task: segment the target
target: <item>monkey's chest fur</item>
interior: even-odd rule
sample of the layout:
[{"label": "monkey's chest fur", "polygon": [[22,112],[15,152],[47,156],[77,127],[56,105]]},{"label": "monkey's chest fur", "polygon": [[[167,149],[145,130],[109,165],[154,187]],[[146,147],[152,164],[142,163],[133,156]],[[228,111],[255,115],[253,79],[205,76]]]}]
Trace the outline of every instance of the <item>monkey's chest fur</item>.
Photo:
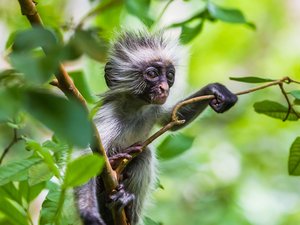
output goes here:
[{"label": "monkey's chest fur", "polygon": [[157,106],[150,105],[142,106],[137,109],[123,108],[127,106],[126,104],[121,104],[118,102],[110,102],[103,105],[97,114],[95,120],[98,129],[104,146],[109,156],[119,152],[133,144],[138,142],[142,142],[146,140],[159,114],[160,108]]}]

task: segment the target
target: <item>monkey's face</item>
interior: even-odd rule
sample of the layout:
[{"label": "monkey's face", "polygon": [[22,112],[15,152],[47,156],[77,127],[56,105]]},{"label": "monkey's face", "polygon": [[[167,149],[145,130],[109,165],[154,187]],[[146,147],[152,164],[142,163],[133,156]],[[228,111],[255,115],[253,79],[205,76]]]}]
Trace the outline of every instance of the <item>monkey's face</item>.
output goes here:
[{"label": "monkey's face", "polygon": [[153,62],[149,65],[143,70],[143,77],[146,84],[146,87],[142,95],[142,98],[151,104],[164,104],[166,101],[169,94],[170,87],[173,85],[175,77],[175,70],[174,66],[170,63],[167,63],[159,61],[154,61],[156,62]]}]

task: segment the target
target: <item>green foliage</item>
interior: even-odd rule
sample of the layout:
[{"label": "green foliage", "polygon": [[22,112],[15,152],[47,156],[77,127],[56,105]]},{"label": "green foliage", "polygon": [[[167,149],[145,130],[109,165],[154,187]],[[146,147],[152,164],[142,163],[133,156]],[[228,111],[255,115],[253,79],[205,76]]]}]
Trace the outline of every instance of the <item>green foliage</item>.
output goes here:
[{"label": "green foliage", "polygon": [[98,61],[101,62],[105,61],[106,57],[107,48],[107,44],[104,40],[100,38],[95,30],[89,29],[91,30],[76,30],[69,44],[69,45],[76,50],[72,50],[76,52],[81,52],[86,54],[93,59]]},{"label": "green foliage", "polygon": [[19,181],[27,179],[28,175],[27,173],[30,167],[40,162],[41,160],[42,159],[34,158],[28,158],[28,159],[16,161],[0,167],[0,185],[3,185],[8,183],[12,181]]},{"label": "green foliage", "polygon": [[60,186],[54,183],[50,182],[49,182],[47,187],[49,191],[45,200],[43,203],[42,208],[40,219],[40,221],[39,221],[41,225],[52,224],[59,224],[63,225],[68,223],[67,222],[62,220],[62,209],[60,203],[62,204],[63,202],[64,191],[61,190]]},{"label": "green foliage", "polygon": [[28,225],[26,214],[26,212],[21,208],[16,205],[9,200],[5,198],[1,197],[0,200],[0,211],[5,214],[9,221],[14,224],[17,225]]},{"label": "green foliage", "polygon": [[24,107],[28,113],[43,123],[52,130],[59,136],[63,138],[73,144],[77,146],[85,147],[89,143],[91,139],[92,129],[87,113],[83,107],[79,103],[74,100],[67,100],[63,98],[49,92],[37,90],[31,89],[33,90],[27,90],[24,97]]},{"label": "green foliage", "polygon": [[[263,100],[265,101],[258,102],[254,104],[254,108],[257,113],[265,114],[266,115],[275,118],[283,120],[285,119],[288,113],[288,108],[279,103],[273,101],[267,100]],[[295,121],[299,119],[295,113],[296,112],[290,112],[287,118],[287,120]]]},{"label": "green foliage", "polygon": [[104,162],[103,158],[97,155],[84,155],[70,162],[67,166],[64,184],[65,187],[72,187],[79,186],[85,183],[90,179],[95,176],[101,171],[104,164]]},{"label": "green foliage", "polygon": [[163,160],[171,159],[177,156],[178,156],[186,151],[191,147],[194,140],[194,137],[187,136],[183,134],[178,134],[176,135],[170,135],[165,138],[162,143],[158,146],[157,150],[158,157]]},{"label": "green foliage", "polygon": [[290,148],[290,152],[288,164],[288,170],[290,175],[299,176],[300,176],[300,137],[297,137],[292,144]]}]

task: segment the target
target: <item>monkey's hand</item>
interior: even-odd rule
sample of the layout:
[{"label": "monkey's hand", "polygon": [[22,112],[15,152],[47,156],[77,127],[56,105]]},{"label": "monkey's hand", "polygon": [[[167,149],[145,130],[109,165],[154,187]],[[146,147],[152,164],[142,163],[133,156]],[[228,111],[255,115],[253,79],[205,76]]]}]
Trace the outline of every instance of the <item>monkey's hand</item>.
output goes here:
[{"label": "monkey's hand", "polygon": [[118,167],[123,160],[123,159],[127,159],[129,160],[131,159],[133,154],[137,154],[141,152],[143,147],[141,143],[136,143],[132,145],[118,153],[110,157],[109,156],[109,161],[111,165],[114,170]]},{"label": "monkey's hand", "polygon": [[135,198],[134,194],[129,193],[125,191],[123,183],[119,184],[115,191],[110,195],[108,196],[108,200],[107,207],[111,209],[111,208],[115,208],[120,212],[127,206],[131,205],[131,204],[135,199]]},{"label": "monkey's hand", "polygon": [[236,95],[231,92],[223,85],[218,83],[214,83],[214,84],[208,86],[210,90],[211,94],[212,94],[216,97],[210,101],[209,104],[212,108],[212,109],[218,113],[222,113],[226,111],[232,107],[237,101],[238,99]]}]

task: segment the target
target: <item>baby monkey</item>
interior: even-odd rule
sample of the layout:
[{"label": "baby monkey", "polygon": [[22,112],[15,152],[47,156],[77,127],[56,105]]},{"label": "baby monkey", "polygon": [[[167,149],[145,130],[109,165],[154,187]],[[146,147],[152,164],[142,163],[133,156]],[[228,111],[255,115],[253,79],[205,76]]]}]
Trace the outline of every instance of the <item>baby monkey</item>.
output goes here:
[{"label": "baby monkey", "polygon": [[[176,49],[176,45],[165,39],[161,33],[155,34],[150,34],[146,32],[125,32],[120,35],[112,46],[105,69],[105,79],[109,90],[102,96],[103,104],[95,117],[95,121],[112,167],[115,169],[123,158],[131,158],[132,154],[142,151],[140,143],[147,139],[152,127],[156,124],[164,125],[171,121],[171,109],[166,109],[162,106],[167,100],[170,89],[174,85],[177,60],[180,56]],[[156,160],[154,151],[148,147],[129,162],[123,173],[120,185],[115,193],[106,193],[101,176],[91,180],[86,184],[76,189],[75,194],[79,213],[84,225],[114,225],[109,207],[124,208],[131,225],[135,225],[141,222],[143,207],[156,179]],[[218,83],[213,83],[204,87],[186,99],[204,95],[215,95],[214,99],[194,103],[181,107],[178,112],[178,118],[187,121],[182,125],[173,127],[173,131],[177,130],[188,124],[198,116],[208,105],[218,113],[223,113],[232,107],[237,101],[237,96],[229,91],[226,87]]]}]

